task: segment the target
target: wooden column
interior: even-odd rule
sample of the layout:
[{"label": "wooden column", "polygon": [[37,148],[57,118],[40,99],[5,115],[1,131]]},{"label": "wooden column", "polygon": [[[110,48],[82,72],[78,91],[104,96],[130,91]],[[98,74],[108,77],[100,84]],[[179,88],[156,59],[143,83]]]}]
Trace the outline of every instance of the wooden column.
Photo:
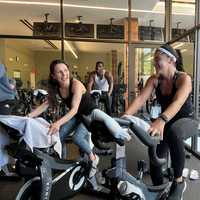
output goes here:
[{"label": "wooden column", "polygon": [[114,83],[114,84],[118,83],[117,68],[117,61],[118,63],[117,58],[117,50],[113,50],[111,51],[112,57],[112,72]]},{"label": "wooden column", "polygon": [[[138,19],[136,18],[131,18],[130,27],[131,31],[130,29],[130,42],[137,41],[138,41],[138,34],[139,36],[138,31]],[[128,29],[128,19],[125,19],[124,25],[125,31],[124,29],[125,37],[125,41],[128,42],[128,34],[129,36]]]},{"label": "wooden column", "polygon": [[127,91],[125,95],[126,104],[126,108],[127,108],[129,101],[130,103],[135,96],[135,84],[137,80],[137,76],[136,69],[134,64],[135,58],[134,60],[135,56],[133,45],[131,45],[131,42],[136,41],[138,41],[138,19],[136,18],[127,18],[124,23],[125,31],[125,40],[129,43],[125,45],[124,50],[124,56],[125,54],[124,63],[124,67],[125,83],[127,86]]}]

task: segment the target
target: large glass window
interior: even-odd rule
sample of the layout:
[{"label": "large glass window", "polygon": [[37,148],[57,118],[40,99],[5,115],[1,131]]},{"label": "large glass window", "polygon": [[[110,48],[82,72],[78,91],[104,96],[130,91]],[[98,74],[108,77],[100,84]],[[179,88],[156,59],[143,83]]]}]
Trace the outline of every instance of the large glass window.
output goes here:
[{"label": "large glass window", "polygon": [[164,41],[164,30],[165,12],[165,3],[164,1],[156,0],[150,0],[143,2],[145,1],[132,0],[132,16],[135,18],[138,30],[138,40],[149,40]]},{"label": "large glass window", "polygon": [[182,57],[183,66],[183,70],[186,71],[193,79],[193,70],[194,62],[193,64],[194,60],[193,62],[194,56],[194,42],[184,42],[180,41],[182,42],[176,42],[172,44],[173,48],[177,50],[178,52]]},{"label": "large glass window", "polygon": [[80,38],[101,39],[124,39],[125,35],[125,30],[124,25],[127,20],[128,12],[128,8],[127,1],[119,0],[112,1],[112,0],[103,1],[93,0],[84,1],[78,0],[64,0],[64,20],[66,23],[65,25],[66,37]]},{"label": "large glass window", "polygon": [[129,82],[129,84],[133,85],[130,87],[136,92],[136,96],[140,91],[142,87],[143,87],[146,82],[147,79],[154,73],[153,58],[155,48],[147,47],[145,48],[135,48],[134,51],[135,55],[133,64],[134,66],[134,76],[135,77],[131,76]]},{"label": "large glass window", "polygon": [[[172,3],[172,38],[175,38],[179,36],[185,32],[187,30],[191,28],[195,25],[195,0],[173,0]],[[188,41],[189,41],[190,38],[188,37],[183,40]]]},{"label": "large glass window", "polygon": [[137,74],[138,77],[137,78],[139,81],[142,77],[145,80],[151,75],[154,73],[153,59],[154,51],[155,53],[155,48],[136,48],[135,51],[136,55],[135,66],[139,66],[137,68],[138,73]]},{"label": "large glass window", "polygon": [[[8,76],[11,78],[19,79],[23,82],[22,88],[33,88],[40,87],[40,81],[48,78],[49,65],[52,60],[60,58],[60,41],[35,40],[15,39],[0,39],[0,59],[2,63],[4,63],[7,69]],[[66,54],[71,54],[68,50]]]},{"label": "large glass window", "polygon": [[122,44],[108,43],[86,42],[74,42],[70,44],[77,48],[76,49],[77,55],[77,59],[73,59],[73,54],[69,55],[71,54],[66,55],[66,61],[70,63],[71,67],[72,74],[80,76],[79,77],[83,83],[87,83],[88,77],[88,73],[95,70],[95,65],[97,61],[103,61],[104,63],[105,68],[113,74],[115,81],[115,79],[117,75],[117,68],[120,62],[121,64],[121,70],[123,70],[124,58],[123,52],[124,50],[124,45]]},{"label": "large glass window", "polygon": [[197,152],[200,153],[200,134],[198,134],[197,141]]},{"label": "large glass window", "polygon": [[45,0],[41,1],[37,0],[31,1],[15,1],[9,0],[11,1],[0,1],[0,16],[1,20],[0,29],[0,34],[5,35],[26,35],[30,36],[35,35],[39,35],[43,36],[44,35],[55,36],[59,35],[60,25],[51,26],[53,25],[48,23],[60,23],[60,0]]}]

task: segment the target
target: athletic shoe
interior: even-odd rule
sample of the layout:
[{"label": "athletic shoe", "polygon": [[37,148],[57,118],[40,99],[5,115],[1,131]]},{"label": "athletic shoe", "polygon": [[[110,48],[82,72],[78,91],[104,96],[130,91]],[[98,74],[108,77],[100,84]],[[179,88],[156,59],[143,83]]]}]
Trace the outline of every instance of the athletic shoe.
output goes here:
[{"label": "athletic shoe", "polygon": [[197,170],[192,169],[190,173],[190,179],[193,180],[198,180],[199,178],[199,174]]},{"label": "athletic shoe", "polygon": [[186,189],[187,185],[186,186],[186,181],[184,180],[180,183],[179,183],[175,181],[174,180],[171,186],[168,200],[183,200],[183,194]]}]

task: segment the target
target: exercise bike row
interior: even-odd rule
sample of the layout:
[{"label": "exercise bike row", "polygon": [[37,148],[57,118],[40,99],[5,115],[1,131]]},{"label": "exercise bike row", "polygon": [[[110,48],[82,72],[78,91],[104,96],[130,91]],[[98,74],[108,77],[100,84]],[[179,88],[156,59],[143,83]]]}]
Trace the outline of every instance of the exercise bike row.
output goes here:
[{"label": "exercise bike row", "polygon": [[[6,148],[9,154],[10,155],[17,159],[16,170],[19,175],[25,178],[25,183],[20,189],[16,197],[16,200],[34,199],[41,200],[56,200],[69,198],[75,195],[89,184],[96,182],[87,179],[92,166],[90,162],[85,159],[77,161],[73,160],[63,160],[56,156],[52,146],[48,148],[42,149],[34,148],[33,152],[27,149],[27,145],[18,138],[18,142],[8,145]],[[105,193],[105,199],[132,199],[155,200],[159,199],[162,200],[167,199],[171,183],[170,181],[160,186],[149,186],[143,183],[142,178],[143,171],[141,169],[139,179],[129,174],[126,169],[126,158],[125,149],[126,147],[124,141],[114,138],[107,128],[102,122],[95,121],[88,125],[87,118],[82,117],[83,122],[91,133],[91,138],[94,144],[97,148],[104,149],[106,148],[105,143],[114,142],[115,146],[115,155],[111,162],[111,164],[109,168],[102,170],[101,175],[104,181],[102,183],[100,192]],[[159,138],[152,137],[142,128],[135,123],[132,116],[125,119],[118,118],[114,118],[121,126],[130,130],[129,132],[131,136],[137,136],[142,143],[148,147],[149,154],[151,162],[157,165],[164,165],[167,160],[158,158],[156,154],[156,147],[159,142]]]}]

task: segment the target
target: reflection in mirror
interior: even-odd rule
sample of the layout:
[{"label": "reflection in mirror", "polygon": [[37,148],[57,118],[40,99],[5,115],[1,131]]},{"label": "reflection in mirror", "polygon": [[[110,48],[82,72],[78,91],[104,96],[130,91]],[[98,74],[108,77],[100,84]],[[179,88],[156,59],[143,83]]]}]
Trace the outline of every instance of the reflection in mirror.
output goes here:
[{"label": "reflection in mirror", "polygon": [[[0,60],[4,63],[7,68],[8,75],[12,78],[20,78],[23,84],[22,86],[23,88],[32,87],[37,87],[37,82],[42,79],[46,79],[48,77],[47,70],[52,59],[60,58],[60,41],[50,41],[53,45],[53,46],[44,40],[38,40],[16,39],[0,39]],[[67,49],[67,55],[72,53]]]},{"label": "reflection in mirror", "polygon": [[145,41],[149,40],[164,41],[164,29],[165,9],[165,1],[155,0],[150,0],[145,2],[141,1],[133,0],[132,3],[132,15],[133,19],[135,19],[137,23],[136,22],[139,32],[139,40],[145,40]]},{"label": "reflection in mirror", "polygon": [[82,1],[78,0],[74,0],[73,3],[69,0],[64,0],[64,21],[66,22],[65,26],[66,30],[66,37],[84,38],[103,39],[124,39],[124,29],[125,29],[124,25],[127,19],[128,15],[128,1],[126,0],[125,1],[119,0],[115,0],[114,5],[112,0],[102,1],[94,0]]},{"label": "reflection in mirror", "polygon": [[[177,1],[172,1],[172,39],[176,38],[187,31],[188,29],[192,28],[195,24],[195,0],[175,0]],[[184,39],[186,41],[188,41],[189,37]]]},{"label": "reflection in mirror", "polygon": [[172,44],[172,47],[180,52],[181,57],[182,55],[183,70],[188,73],[192,78],[193,76],[194,71],[193,67],[194,63],[193,64],[194,52],[194,43],[192,42],[185,42],[179,41],[181,42],[176,42]]}]

